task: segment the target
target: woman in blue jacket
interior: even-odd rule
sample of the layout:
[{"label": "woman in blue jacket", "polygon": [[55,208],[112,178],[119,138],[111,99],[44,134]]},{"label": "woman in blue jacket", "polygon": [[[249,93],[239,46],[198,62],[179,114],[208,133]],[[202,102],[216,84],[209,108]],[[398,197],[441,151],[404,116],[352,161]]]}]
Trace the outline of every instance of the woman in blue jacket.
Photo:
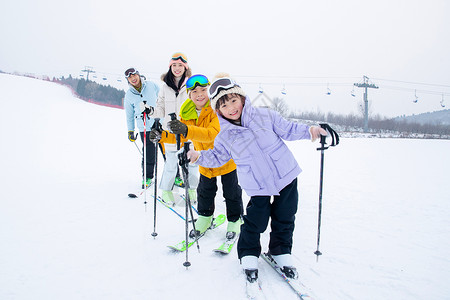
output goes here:
[{"label": "woman in blue jacket", "polygon": [[144,178],[144,156],[142,159],[142,170],[143,178],[142,189],[145,186],[149,186],[154,175],[155,155],[155,148],[153,143],[149,139],[149,134],[154,123],[154,119],[150,117],[153,113],[159,91],[159,86],[150,81],[146,81],[144,76],[141,76],[135,68],[130,68],[125,71],[125,76],[128,81],[129,88],[125,95],[124,102],[124,106],[126,114],[128,133],[128,138],[131,142],[135,142],[136,138],[134,133],[135,125],[136,124],[140,133],[141,140],[144,145],[144,121],[142,112],[144,107],[147,107],[151,110],[147,117],[145,125],[146,137],[146,178]]}]

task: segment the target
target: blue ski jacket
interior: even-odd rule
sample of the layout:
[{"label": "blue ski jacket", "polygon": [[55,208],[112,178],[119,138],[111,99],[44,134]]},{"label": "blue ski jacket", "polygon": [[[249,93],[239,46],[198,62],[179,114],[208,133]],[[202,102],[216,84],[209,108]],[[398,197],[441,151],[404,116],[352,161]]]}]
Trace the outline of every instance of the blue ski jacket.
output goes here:
[{"label": "blue ski jacket", "polygon": [[[134,131],[135,127],[135,121],[138,128],[140,132],[144,132],[144,124],[142,116],[140,110],[140,103],[144,101],[150,106],[155,108],[158,95],[160,89],[158,85],[153,82],[149,81],[144,81],[141,76],[142,88],[140,93],[129,83],[129,88],[125,95],[124,102],[124,107],[126,114],[127,125],[128,131]],[[148,115],[146,122],[146,131],[150,131],[152,126],[155,120]]]}]

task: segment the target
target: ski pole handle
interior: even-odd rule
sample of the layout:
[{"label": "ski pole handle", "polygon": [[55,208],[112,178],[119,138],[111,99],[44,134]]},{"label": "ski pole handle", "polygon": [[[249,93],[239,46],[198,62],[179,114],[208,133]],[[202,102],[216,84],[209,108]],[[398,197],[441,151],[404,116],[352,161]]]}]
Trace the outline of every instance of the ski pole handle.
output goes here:
[{"label": "ski pole handle", "polygon": [[154,126],[153,124],[154,128],[159,129],[160,123],[160,118],[154,118]]},{"label": "ski pole handle", "polygon": [[177,119],[176,114],[177,113],[170,113],[168,114],[171,118],[171,120],[176,120]]},{"label": "ski pole handle", "polygon": [[[181,143],[180,139],[180,135],[178,134],[176,134],[177,150],[181,149],[180,148]],[[177,119],[176,114],[177,113],[169,113],[169,117],[170,116],[172,121]]]},{"label": "ski pole handle", "polygon": [[[329,146],[335,146],[339,144],[339,136],[337,132],[331,128],[328,124],[324,123],[321,123],[320,126],[322,128],[328,132],[328,134],[327,136],[325,136],[321,135],[320,139],[321,147],[319,148],[316,149],[318,150],[325,150],[329,148]],[[326,137],[329,135],[332,139],[332,141],[330,145],[326,147],[325,148],[326,141]]]},{"label": "ski pole handle", "polygon": [[146,100],[145,102],[145,100],[140,103],[140,111],[144,119],[145,115],[149,116],[153,115],[154,109],[153,107],[148,105]]},{"label": "ski pole handle", "polygon": [[187,141],[184,144],[184,152],[183,150],[185,157],[186,161],[188,162],[190,161],[188,157],[187,159],[187,153],[190,149],[190,146],[191,142]]}]

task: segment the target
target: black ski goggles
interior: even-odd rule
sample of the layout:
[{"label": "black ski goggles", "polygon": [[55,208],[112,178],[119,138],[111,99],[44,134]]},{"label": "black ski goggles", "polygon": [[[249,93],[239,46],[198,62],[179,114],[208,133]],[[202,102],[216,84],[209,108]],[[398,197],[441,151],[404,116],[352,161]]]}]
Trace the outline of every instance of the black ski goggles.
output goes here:
[{"label": "black ski goggles", "polygon": [[125,77],[128,78],[132,75],[136,74],[140,74],[139,73],[135,68],[130,68],[126,70],[125,73]]},{"label": "black ski goggles", "polygon": [[235,81],[229,78],[221,78],[213,82],[209,89],[209,98],[211,99],[217,96],[221,90],[226,90],[236,86],[239,86]]}]

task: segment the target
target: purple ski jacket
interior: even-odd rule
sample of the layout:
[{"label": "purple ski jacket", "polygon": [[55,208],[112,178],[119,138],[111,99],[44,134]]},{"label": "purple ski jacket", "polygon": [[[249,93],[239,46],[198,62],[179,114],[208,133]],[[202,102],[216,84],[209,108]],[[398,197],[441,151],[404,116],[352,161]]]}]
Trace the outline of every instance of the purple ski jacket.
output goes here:
[{"label": "purple ski jacket", "polygon": [[221,130],[215,139],[213,149],[201,151],[196,164],[206,167],[214,168],[219,167],[232,159],[236,162],[239,184],[249,196],[264,196],[279,195],[280,191],[290,183],[300,174],[301,170],[292,153],[282,139],[291,140],[310,139],[309,126],[284,119],[276,112],[269,109],[252,107],[251,102],[247,96],[241,117],[241,126],[233,124],[218,114]]}]

